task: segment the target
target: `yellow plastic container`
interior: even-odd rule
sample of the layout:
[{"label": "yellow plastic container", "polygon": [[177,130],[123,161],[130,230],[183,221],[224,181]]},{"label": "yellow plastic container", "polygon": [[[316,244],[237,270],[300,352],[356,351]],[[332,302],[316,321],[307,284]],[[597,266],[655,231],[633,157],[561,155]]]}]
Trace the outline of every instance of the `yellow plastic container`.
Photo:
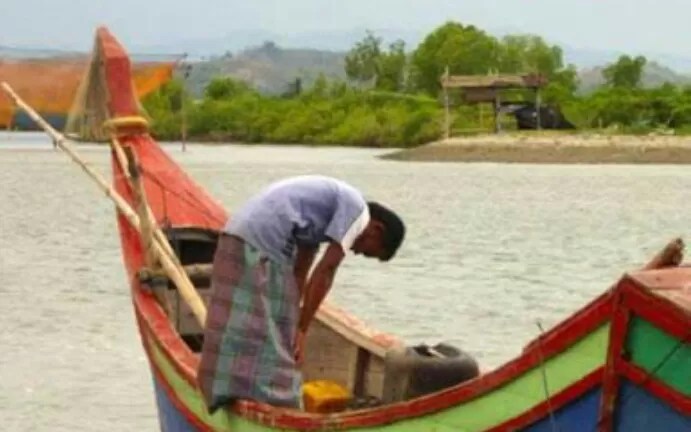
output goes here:
[{"label": "yellow plastic container", "polygon": [[330,413],[339,412],[345,410],[351,398],[349,391],[339,384],[331,381],[323,380],[305,382],[303,385],[303,401],[305,411],[315,413]]}]

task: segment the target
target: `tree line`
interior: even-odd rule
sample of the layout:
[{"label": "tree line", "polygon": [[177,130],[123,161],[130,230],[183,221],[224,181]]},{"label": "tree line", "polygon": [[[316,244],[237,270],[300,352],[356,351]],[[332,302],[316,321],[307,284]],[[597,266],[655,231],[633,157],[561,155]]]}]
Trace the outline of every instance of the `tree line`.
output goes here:
[{"label": "tree line", "polygon": [[[181,81],[176,79],[145,99],[144,106],[154,122],[154,133],[161,139],[179,139],[183,114],[190,139],[219,141],[292,143],[386,147],[412,146],[438,139],[442,134],[443,113],[440,97],[440,78],[445,71],[459,75],[483,75],[495,73],[540,73],[550,81],[542,93],[545,103],[557,107],[580,129],[609,128],[625,133],[643,133],[658,129],[673,129],[679,134],[691,129],[691,88],[667,84],[651,89],[642,88],[641,79],[647,60],[640,56],[622,56],[603,69],[604,85],[587,94],[580,94],[576,67],[565,63],[562,49],[535,35],[511,35],[498,38],[474,26],[449,21],[433,31],[412,51],[400,40],[387,44],[370,31],[346,54],[344,65],[347,81],[329,81],[322,77],[309,88],[301,89],[298,82],[293,91],[279,96],[263,95],[240,80],[229,77],[216,77],[209,82],[201,99],[193,100],[188,96]],[[491,130],[483,121],[478,106],[465,105],[459,98],[452,112],[453,128],[457,130]],[[515,100],[529,98],[526,92],[516,91],[510,95]]]}]

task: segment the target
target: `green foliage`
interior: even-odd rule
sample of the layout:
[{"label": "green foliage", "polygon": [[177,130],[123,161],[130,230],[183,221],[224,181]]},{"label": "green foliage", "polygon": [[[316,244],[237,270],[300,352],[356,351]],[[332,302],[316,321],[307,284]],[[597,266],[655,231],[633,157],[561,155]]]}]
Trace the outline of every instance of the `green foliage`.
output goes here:
[{"label": "green foliage", "polygon": [[504,37],[500,46],[500,55],[498,61],[498,67],[502,72],[509,73],[540,73],[545,75],[549,78],[553,78],[556,73],[563,68],[562,51],[558,46],[549,46],[541,37],[533,35],[511,35]]},{"label": "green foliage", "polygon": [[210,83],[206,87],[205,92],[205,96],[210,99],[215,100],[229,99],[234,97],[253,92],[247,83],[228,77],[224,78],[218,78],[212,79]]},{"label": "green foliage", "polygon": [[635,88],[640,86],[644,67],[648,60],[642,56],[638,56],[634,58],[627,55],[623,55],[614,63],[606,67],[602,73],[608,86],[620,88]]},{"label": "green foliage", "polygon": [[412,55],[412,67],[411,74],[415,88],[431,95],[436,95],[440,88],[440,79],[448,66],[451,74],[486,74],[492,70],[497,70],[500,56],[501,47],[497,40],[483,31],[473,26],[467,26],[454,22],[448,22],[434,31],[426,37]]},{"label": "green foliage", "polygon": [[449,73],[459,75],[485,75],[489,73],[536,73],[544,75],[551,82],[546,94],[549,100],[564,97],[571,97],[578,87],[576,67],[564,65],[561,47],[548,45],[541,37],[533,35],[509,35],[500,40],[473,26],[465,26],[456,22],[448,22],[428,35],[412,55],[412,62],[410,72],[415,89],[434,95],[438,94],[440,87],[440,78],[448,68]]},{"label": "green foliage", "polygon": [[183,103],[189,106],[193,103],[189,96],[185,93],[183,83],[179,80],[172,80],[147,97],[144,102],[144,109],[150,119],[153,119],[153,133],[159,136],[163,136],[169,138],[178,138],[182,132],[180,126],[182,113]]},{"label": "green foliage", "polygon": [[389,51],[382,54],[379,63],[379,73],[375,85],[376,89],[388,91],[399,91],[405,89],[405,76],[407,64],[407,56],[405,52],[405,43],[399,40],[389,45]]},{"label": "green foliage", "polygon": [[394,91],[402,90],[405,84],[404,80],[407,64],[407,58],[404,41],[399,40],[389,45],[389,51],[381,50],[382,39],[374,36],[369,30],[364,39],[354,46],[345,58],[345,71],[348,79],[357,83],[362,86],[369,85],[379,90]]},{"label": "green foliage", "polygon": [[[436,100],[427,97],[380,91],[369,91],[353,89],[339,82],[331,83],[321,76],[310,89],[295,98],[268,97],[247,89],[241,84],[226,78],[212,82],[206,92],[206,98],[189,107],[189,135],[192,139],[243,142],[303,143],[317,145],[328,144],[381,147],[404,147],[416,145],[438,139],[441,134],[441,110]],[[161,94],[155,94],[146,99],[145,104],[154,120],[154,132],[160,139],[175,139],[179,137],[179,113],[157,108],[161,103]]]},{"label": "green foliage", "polygon": [[379,63],[381,55],[381,38],[375,37],[374,34],[368,31],[364,39],[356,44],[354,48],[349,52],[345,59],[345,69],[348,79],[361,83],[366,83],[374,80],[379,72]]},{"label": "green foliage", "polygon": [[[209,81],[200,100],[191,101],[180,80],[174,80],[146,98],[144,106],[153,123],[153,134],[164,139],[180,138],[182,118],[186,114],[189,139],[246,142],[292,143],[386,147],[408,147],[440,138],[445,118],[439,98],[440,79],[447,69],[451,74],[482,75],[489,73],[538,73],[548,78],[549,84],[541,91],[542,101],[559,108],[569,121],[584,129],[600,128],[629,133],[645,133],[652,130],[673,128],[679,133],[691,133],[691,89],[665,84],[652,89],[640,87],[643,69],[648,61],[643,57],[622,56],[602,71],[607,83],[585,95],[577,93],[578,75],[574,66],[564,64],[562,49],[534,35],[512,35],[498,39],[475,27],[449,21],[429,34],[413,52],[407,52],[403,41],[396,41],[385,47],[383,40],[370,32],[350,50],[345,59],[345,71],[349,82],[329,80],[324,74],[314,74],[302,89],[302,78],[296,80],[292,90],[275,97],[262,94],[246,83],[229,77],[216,77]],[[455,106],[451,114],[451,127],[457,134],[492,130],[494,120],[491,108],[459,104],[458,94],[451,94]],[[284,52],[268,41],[251,55],[259,59],[283,57]],[[531,97],[526,91],[517,90],[504,93],[504,100],[526,100]],[[512,119],[503,120],[507,127],[514,127]]]},{"label": "green foliage", "polygon": [[686,129],[691,123],[691,88],[681,88],[667,84],[653,89],[647,89],[620,87],[602,87],[590,95],[568,101],[564,105],[564,114],[578,126],[585,128],[614,128],[626,132],[647,132],[662,128]]}]

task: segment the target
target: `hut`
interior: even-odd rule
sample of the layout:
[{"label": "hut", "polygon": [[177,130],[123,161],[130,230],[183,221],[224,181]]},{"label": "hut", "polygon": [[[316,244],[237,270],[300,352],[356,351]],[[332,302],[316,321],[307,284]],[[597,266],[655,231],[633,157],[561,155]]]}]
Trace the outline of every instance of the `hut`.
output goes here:
[{"label": "hut", "polygon": [[[449,138],[451,132],[450,109],[450,91],[455,90],[462,91],[462,100],[468,104],[491,103],[494,111],[495,133],[501,132],[500,117],[502,110],[502,94],[508,90],[524,89],[531,90],[533,94],[536,111],[540,114],[540,91],[548,82],[547,78],[539,74],[517,74],[513,75],[505,74],[473,75],[450,75],[448,71],[440,78],[444,96],[445,116],[445,138]],[[537,129],[541,129],[539,114],[537,120]]]}]

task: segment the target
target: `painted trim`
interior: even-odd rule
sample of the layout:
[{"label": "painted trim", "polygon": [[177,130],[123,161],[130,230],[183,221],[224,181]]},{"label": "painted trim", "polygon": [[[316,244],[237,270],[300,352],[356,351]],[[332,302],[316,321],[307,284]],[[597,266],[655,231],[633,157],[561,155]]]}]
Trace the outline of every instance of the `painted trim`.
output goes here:
[{"label": "painted trim", "polygon": [[618,372],[632,383],[644,389],[653,395],[661,399],[675,409],[683,414],[691,416],[691,397],[685,396],[656,378],[643,369],[620,358],[616,366]]},{"label": "painted trim", "polygon": [[[607,360],[604,371],[602,398],[600,404],[600,408],[598,422],[598,430],[602,432],[609,432],[613,430],[614,424],[614,416],[616,400],[619,390],[619,377],[616,370],[616,363],[621,356],[624,350],[630,317],[630,311],[623,304],[624,300],[621,288],[615,295],[613,301],[614,314],[612,325],[610,329],[610,341],[608,349]],[[625,279],[619,284],[626,284]]]},{"label": "painted trim", "polygon": [[604,367],[601,367],[587,375],[580,380],[558,393],[551,396],[549,400],[546,400],[523,414],[508,421],[491,428],[487,432],[496,432],[517,430],[533,424],[545,418],[550,414],[571,403],[595,388],[601,383],[604,372]]},{"label": "painted trim", "polygon": [[183,379],[193,386],[197,386],[196,371],[199,359],[195,355],[177,334],[169,320],[165,318],[164,312],[155,300],[152,294],[145,293],[137,284],[132,290],[136,313],[140,320],[140,333],[142,338],[146,337],[144,332],[150,333],[163,353]]},{"label": "painted trim", "polygon": [[666,332],[680,339],[688,338],[691,325],[691,311],[682,310],[679,306],[663,297],[656,295],[646,287],[639,284],[634,280],[630,278],[630,282],[623,287],[623,293],[625,300],[625,304],[630,307],[633,312],[647,320]]},{"label": "painted trim", "polygon": [[553,346],[564,342],[564,337],[568,335],[579,334],[586,334],[598,327],[609,318],[613,310],[612,301],[616,286],[602,293],[602,294],[566,318],[543,334],[527,343],[524,348],[524,352],[531,350],[539,343],[543,348]]},{"label": "painted trim", "polygon": [[[436,394],[429,395],[415,400],[371,410],[367,410],[324,417],[320,416],[307,416],[301,413],[292,411],[281,416],[281,422],[275,419],[269,424],[284,427],[297,428],[304,427],[306,418],[311,422],[321,420],[321,427],[334,427],[335,422],[339,428],[373,426],[426,415],[451,408],[488,394],[493,390],[521,377],[532,368],[523,368],[529,364],[523,356],[492,373]],[[183,363],[197,361],[186,346],[179,338],[172,336],[173,330],[167,320],[164,326],[152,327],[148,330],[158,338],[157,345],[161,347],[161,352],[188,384],[196,388],[196,380],[190,376],[189,364]],[[275,408],[248,400],[235,405],[232,411],[251,419],[264,423]],[[181,357],[173,356],[169,344],[179,345],[175,351],[184,350],[191,355],[183,357],[188,361],[181,362]],[[151,297],[142,302],[149,306],[156,306],[157,312],[162,313]],[[143,300],[141,294],[135,294],[137,298]],[[606,346],[606,337],[602,336],[603,342]],[[604,327],[600,332],[609,333]],[[555,357],[546,353],[545,357]],[[160,336],[167,333],[168,337]]]},{"label": "painted trim", "polygon": [[684,395],[691,397],[691,328],[686,339],[679,339],[662,330],[654,324],[636,315],[631,322],[626,346],[627,354],[626,360],[649,373],[654,373],[657,379]]},{"label": "painted trim", "polygon": [[137,315],[137,323],[140,330],[140,336],[142,345],[147,356],[152,374],[154,378],[160,387],[166,394],[171,403],[180,413],[184,417],[192,424],[200,430],[207,431],[211,431],[207,425],[179,399],[176,393],[155,361],[152,344],[157,343],[151,339],[150,334],[146,334],[142,331],[141,322],[141,317]]},{"label": "painted trim", "polygon": [[[433,424],[441,426],[457,427],[457,422],[470,423],[481,422],[470,430],[484,430],[492,427],[492,418],[485,416],[479,419],[471,414],[479,409],[488,410],[491,398],[500,397],[499,393],[490,393],[486,395],[490,399],[480,398],[441,412],[414,419],[409,418],[410,409],[421,408],[429,409],[424,400],[417,400],[393,405],[397,415],[388,415],[385,422],[381,421],[381,410],[370,410],[325,416],[303,413],[287,410],[277,410],[265,405],[266,410],[260,413],[255,410],[247,411],[256,403],[242,402],[235,405],[232,411],[238,418],[227,412],[228,417],[239,422],[241,417],[270,427],[283,427],[301,430],[326,429],[345,429],[361,427],[370,427],[381,428],[385,424],[408,419],[397,427],[409,427],[410,423]],[[578,376],[582,373],[578,368],[589,368],[588,361],[597,363],[597,358],[593,357],[593,347],[606,344],[608,330],[605,326],[596,334],[592,334],[580,343],[586,345],[576,346],[562,357],[554,358],[545,367],[549,377],[560,371],[560,384],[556,384],[560,397],[554,403],[559,404],[568,403],[567,397],[592,383],[602,366],[587,375],[587,380],[579,379],[575,381],[576,390],[564,391],[575,384],[563,384],[570,381],[569,375]],[[159,348],[147,350],[153,367],[160,371],[168,370],[162,377],[170,383],[177,382],[173,387],[178,396],[189,402],[192,396],[200,406],[204,404],[195,386],[191,385],[178,374],[173,364]],[[505,390],[495,389],[495,392],[508,392],[503,394],[519,395],[514,390],[541,388],[541,370],[533,370],[528,374],[524,375],[511,382],[502,384]],[[541,409],[548,410],[545,402],[545,407],[538,406],[531,415],[538,415]],[[187,406],[193,413],[201,418],[206,416]],[[603,345],[601,360],[604,364],[605,349]],[[525,409],[519,406],[513,406],[518,411]],[[517,402],[526,400],[513,398]],[[496,413],[500,417],[507,413]],[[143,337],[149,338],[154,336],[150,334]],[[563,370],[569,371],[564,377]]]},{"label": "painted trim", "polygon": [[[150,359],[152,369],[163,382],[172,400],[177,401],[177,405],[188,419],[194,417],[195,424],[199,424],[202,429],[215,431],[226,430],[236,431],[247,430],[267,431],[276,429],[289,411],[285,410],[273,409],[264,413],[265,417],[261,419],[252,419],[242,415],[242,406],[244,402],[237,403],[232,410],[219,410],[211,416],[206,410],[206,406],[196,386],[191,385],[182,377],[178,374],[172,362],[168,360],[152,338],[149,342],[147,353]],[[324,422],[320,421],[322,416],[317,416],[295,411],[300,418],[291,428],[301,430],[313,430],[322,427]]]},{"label": "painted trim", "polygon": [[621,393],[620,398],[622,402],[617,409],[616,424],[616,430],[622,432],[689,432],[691,428],[691,417],[681,414],[664,401],[642,388],[623,378],[622,377]]},{"label": "painted trim", "polygon": [[155,400],[158,410],[159,430],[162,432],[170,432],[174,431],[185,432],[191,432],[198,431],[201,429],[185,418],[170,399],[168,394],[156,377],[152,371],[152,384],[154,392]]},{"label": "painted trim", "polygon": [[199,431],[207,432],[205,431],[214,432],[207,424],[203,422],[187,408],[183,402],[178,398],[170,384],[166,380],[162,373],[156,366],[152,365],[151,368],[154,378],[168,399],[177,411],[190,423]]}]

